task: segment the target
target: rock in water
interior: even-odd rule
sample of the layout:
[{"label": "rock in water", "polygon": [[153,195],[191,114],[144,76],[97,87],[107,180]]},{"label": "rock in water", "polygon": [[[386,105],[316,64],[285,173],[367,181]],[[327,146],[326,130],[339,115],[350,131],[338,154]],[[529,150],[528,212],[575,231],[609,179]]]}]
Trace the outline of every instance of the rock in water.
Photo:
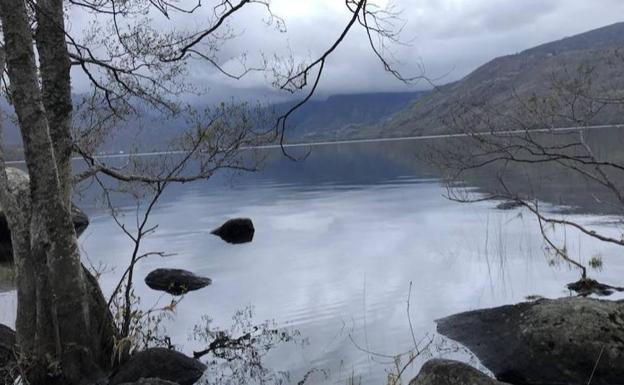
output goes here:
[{"label": "rock in water", "polygon": [[499,380],[517,384],[587,384],[590,378],[592,385],[610,385],[622,383],[624,376],[624,303],[586,298],[573,297],[554,300],[543,299],[538,301],[462,313],[436,321],[438,332],[461,343],[471,350]]},{"label": "rock in water", "polygon": [[[5,214],[0,207],[0,262],[12,262],[13,260],[11,240],[11,236]],[[22,194],[29,194],[29,178],[27,173],[17,168],[8,167],[6,168],[9,188]],[[71,212],[75,230],[79,237],[89,225],[89,219],[86,214],[73,204],[72,205]]]},{"label": "rock in water", "polygon": [[0,324],[0,384],[4,379],[7,383],[11,383],[15,376],[16,372],[14,367],[16,363],[15,359],[14,348],[16,341],[16,336],[14,331],[5,325]]},{"label": "rock in water", "polygon": [[201,378],[207,367],[199,361],[173,350],[162,348],[151,348],[136,354],[113,375],[109,381],[109,385],[117,385],[127,383],[133,383],[145,379],[157,379],[174,382],[180,385],[193,385]]},{"label": "rock in water", "polygon": [[211,232],[211,233],[220,237],[225,241],[229,243],[236,244],[247,243],[253,240],[255,229],[250,218],[235,218],[227,221],[221,226]]},{"label": "rock in water", "polygon": [[523,206],[522,202],[516,201],[506,201],[499,203],[496,207],[497,209],[502,210],[512,210]]},{"label": "rock in water", "polygon": [[616,291],[620,292],[624,290],[624,288],[611,286],[606,284],[601,283],[595,280],[588,278],[582,278],[575,282],[570,283],[566,286],[569,290],[574,291],[580,296],[584,296],[585,297],[590,295],[607,296],[612,295]]},{"label": "rock in water", "polygon": [[80,236],[86,229],[90,223],[89,218],[84,212],[72,203],[71,213],[72,215],[72,219],[77,236]]},{"label": "rock in water", "polygon": [[207,286],[212,283],[211,279],[204,277],[198,276],[191,272],[179,269],[156,269],[148,274],[144,282],[151,288],[155,290],[164,291],[173,295],[181,295],[191,291],[197,290]]},{"label": "rock in water", "polygon": [[474,368],[464,363],[458,361],[443,359],[432,359],[425,363],[416,377],[410,381],[409,385],[500,385],[504,384],[488,376]]}]

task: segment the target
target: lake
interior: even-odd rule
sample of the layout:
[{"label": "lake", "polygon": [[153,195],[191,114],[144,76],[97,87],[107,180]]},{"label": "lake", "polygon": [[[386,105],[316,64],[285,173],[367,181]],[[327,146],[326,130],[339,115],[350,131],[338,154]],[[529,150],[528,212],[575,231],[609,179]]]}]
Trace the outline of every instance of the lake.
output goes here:
[{"label": "lake", "polygon": [[[177,307],[175,316],[165,323],[167,334],[178,348],[188,354],[203,347],[189,338],[204,314],[212,318],[214,325],[228,328],[236,311],[252,305],[255,323],[270,319],[282,327],[298,329],[308,343],[280,347],[266,357],[270,368],[290,371],[290,383],[298,383],[311,367],[320,370],[311,376],[307,383],[343,383],[384,384],[393,360],[370,352],[391,356],[413,348],[413,339],[435,338],[429,350],[403,377],[406,384],[429,355],[469,359],[468,354],[435,335],[435,319],[463,311],[518,302],[533,294],[551,298],[570,295],[564,285],[579,278],[579,273],[565,264],[551,262],[534,219],[526,210],[497,210],[493,201],[465,205],[444,198],[446,191],[435,169],[418,158],[424,143],[408,142],[330,145],[315,147],[305,161],[292,162],[273,150],[258,174],[219,175],[209,181],[170,188],[150,219],[159,228],[145,242],[143,251],[160,251],[176,254],[166,258],[155,257],[142,261],[137,268],[136,290],[144,307],[169,304],[170,296],[148,289],[141,278],[158,267],[182,268],[212,278],[212,286],[187,294]],[[79,203],[91,216],[91,225],[79,239],[85,260],[96,266],[108,267],[100,280],[105,293],[112,290],[129,259],[132,244],[103,209],[87,194]],[[602,256],[603,270],[592,270],[590,276],[606,283],[621,286],[624,267],[619,248],[585,238],[570,230],[556,236],[565,241],[570,255],[586,262],[594,255]],[[209,232],[232,217],[250,217],[257,230],[252,244],[229,245]],[[13,324],[15,302],[14,291],[0,292],[0,323]],[[580,210],[568,214],[582,222],[606,228],[606,214]],[[473,178],[467,182],[477,190],[488,184]],[[131,204],[127,200],[127,222],[134,220]]]}]

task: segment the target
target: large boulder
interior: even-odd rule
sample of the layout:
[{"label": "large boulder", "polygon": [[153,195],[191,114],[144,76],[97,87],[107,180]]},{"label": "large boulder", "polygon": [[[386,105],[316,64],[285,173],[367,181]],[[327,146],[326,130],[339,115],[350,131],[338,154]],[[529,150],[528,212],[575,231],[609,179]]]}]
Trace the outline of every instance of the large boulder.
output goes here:
[{"label": "large boulder", "polygon": [[109,381],[109,385],[117,385],[127,383],[133,383],[145,379],[157,379],[169,381],[182,385],[193,385],[201,378],[207,367],[199,361],[174,350],[162,348],[151,348],[136,354],[113,375]]},{"label": "large boulder", "polygon": [[410,381],[409,385],[500,385],[505,384],[488,376],[474,368],[464,363],[458,361],[443,359],[432,359],[425,363],[416,377]]},{"label": "large boulder", "polygon": [[211,233],[218,236],[228,243],[237,244],[252,242],[255,232],[255,228],[250,218],[235,218],[227,221],[218,228],[212,231]]},{"label": "large boulder", "polygon": [[173,295],[181,295],[191,291],[198,290],[211,284],[212,282],[210,278],[198,276],[191,272],[179,269],[167,269],[161,268],[153,271],[148,274],[145,279],[145,283],[152,289],[166,292]]},{"label": "large boulder", "polygon": [[4,325],[0,324],[0,383],[12,383],[11,380],[13,380],[16,374],[15,366],[16,364],[14,349],[16,338],[15,332],[10,328]]},{"label": "large boulder", "polygon": [[[5,262],[12,262],[13,258],[11,236],[6,217],[4,211],[0,207],[0,263]],[[10,167],[6,169],[9,186],[10,189],[19,193],[15,195],[25,194],[29,194],[29,179],[28,174],[20,169]],[[89,219],[86,214],[73,204],[71,212],[75,230],[79,237],[89,225]]]},{"label": "large boulder", "polygon": [[624,304],[620,302],[606,301],[588,298],[573,297],[553,300],[543,299],[537,301],[468,312],[455,315],[436,321],[438,332],[467,346],[498,379],[515,384],[587,384],[590,379],[592,385],[607,385],[620,384],[624,378]]}]

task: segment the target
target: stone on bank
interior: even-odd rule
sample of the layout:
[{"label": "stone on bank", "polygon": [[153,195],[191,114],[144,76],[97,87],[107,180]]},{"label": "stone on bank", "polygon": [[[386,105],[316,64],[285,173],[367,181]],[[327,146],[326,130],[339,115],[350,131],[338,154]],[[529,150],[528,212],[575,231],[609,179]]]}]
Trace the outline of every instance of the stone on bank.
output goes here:
[{"label": "stone on bank", "polygon": [[503,385],[504,383],[498,381],[488,376],[474,368],[464,363],[457,361],[445,359],[433,359],[426,362],[421,369],[419,373],[408,385]]},{"label": "stone on bank", "polygon": [[[206,368],[204,364],[197,360],[174,350],[163,348],[151,348],[133,355],[110,379],[109,385],[117,385],[140,382],[141,379],[156,379],[173,382],[180,385],[193,385],[201,378]],[[148,381],[147,384],[153,384]]]},{"label": "stone on bank", "polygon": [[468,312],[450,316],[436,321],[438,332],[464,345],[476,355],[484,366],[494,373],[497,379],[514,384],[586,384],[591,380],[591,385],[611,385],[624,383],[624,303],[617,301],[607,301],[588,298],[571,297],[553,300],[543,299],[537,301]]}]

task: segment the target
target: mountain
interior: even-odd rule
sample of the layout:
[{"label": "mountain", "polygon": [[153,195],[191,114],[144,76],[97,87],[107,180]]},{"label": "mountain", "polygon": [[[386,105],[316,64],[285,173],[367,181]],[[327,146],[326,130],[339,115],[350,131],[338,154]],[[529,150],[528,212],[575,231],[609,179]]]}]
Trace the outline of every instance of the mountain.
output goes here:
[{"label": "mountain", "polygon": [[[325,100],[311,100],[295,111],[289,119],[288,126],[287,139],[292,142],[309,138],[322,137],[326,139],[348,136],[355,134],[363,127],[374,125],[383,124],[387,118],[405,108],[426,93],[421,91],[419,92],[396,92],[337,95],[330,96]],[[287,111],[294,103],[276,104],[275,109],[278,113]]]},{"label": "mountain", "polygon": [[[548,107],[553,116],[548,124],[554,126],[572,126],[578,123],[569,118],[571,109],[569,103],[574,89],[593,95],[624,100],[624,22],[612,25],[542,45],[515,54],[497,58],[480,67],[459,81],[439,87],[395,114],[383,124],[365,127],[351,137],[403,136],[446,133],[458,130],[454,123],[469,111],[487,111],[488,125],[480,124],[475,128],[486,129],[493,126],[500,129],[511,128],[513,119],[517,118],[530,122],[528,104],[550,96]],[[586,123],[593,124],[611,124],[624,122],[621,105],[610,105],[603,108]],[[579,113],[588,112],[591,106],[582,97],[575,101]],[[553,104],[555,94],[559,103]],[[544,111],[546,107],[542,104],[539,111]]]},{"label": "mountain", "polygon": [[[294,142],[314,138],[330,139],[339,136],[348,136],[364,127],[381,124],[390,116],[404,108],[425,92],[398,92],[396,93],[374,93],[335,95],[323,100],[310,100],[291,115],[288,122],[286,137],[287,141]],[[120,124],[110,135],[108,140],[97,150],[108,153],[123,151],[150,151],[166,149],[173,137],[188,127],[183,118],[163,118],[157,111],[145,109],[140,119],[133,118]],[[10,159],[21,158],[21,138],[17,127],[11,119],[5,119],[2,135],[7,148],[11,153]],[[284,113],[299,101],[295,100],[290,102],[278,104],[267,107],[271,114]],[[4,116],[12,116],[12,108],[4,101],[0,101],[0,111],[4,111]],[[194,106],[201,110],[204,106]]]}]

